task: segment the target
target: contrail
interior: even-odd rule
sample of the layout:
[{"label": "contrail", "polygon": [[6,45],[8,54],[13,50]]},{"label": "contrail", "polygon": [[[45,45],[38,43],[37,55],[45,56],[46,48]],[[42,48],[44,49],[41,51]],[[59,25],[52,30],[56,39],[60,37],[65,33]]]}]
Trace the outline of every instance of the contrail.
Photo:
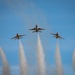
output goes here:
[{"label": "contrail", "polygon": [[59,45],[57,41],[56,51],[55,55],[56,65],[56,74],[59,75],[64,75],[63,70],[62,64],[61,57],[59,49]]},{"label": "contrail", "polygon": [[3,68],[2,75],[11,75],[9,65],[5,55],[2,49],[0,47],[0,52],[2,60],[3,66]]},{"label": "contrail", "polygon": [[45,58],[43,57],[45,57],[42,46],[41,41],[39,35],[38,33],[38,35],[37,48],[37,54],[38,66],[39,75],[46,75],[46,69]]},{"label": "contrail", "polygon": [[19,48],[19,53],[20,63],[20,67],[21,75],[28,75],[28,69],[26,57],[24,53],[24,51],[21,41],[19,39],[20,50]]},{"label": "contrail", "polygon": [[74,49],[72,61],[73,63],[73,68],[75,72],[75,51]]}]

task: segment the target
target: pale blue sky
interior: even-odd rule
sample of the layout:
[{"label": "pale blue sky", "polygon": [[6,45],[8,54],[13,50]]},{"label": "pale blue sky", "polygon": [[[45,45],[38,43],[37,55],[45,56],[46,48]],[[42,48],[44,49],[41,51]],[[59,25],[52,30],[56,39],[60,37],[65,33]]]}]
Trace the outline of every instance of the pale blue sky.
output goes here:
[{"label": "pale blue sky", "polygon": [[[75,74],[73,74],[72,65],[72,54],[75,49],[75,1],[73,0],[41,0],[42,1],[38,0],[0,0],[0,44],[4,51],[6,55],[9,62],[10,66],[15,66],[19,65],[19,61],[18,54],[19,47],[18,40],[17,41],[9,39],[16,35],[16,33],[22,34],[26,34],[27,35],[23,38],[21,40],[24,47],[25,52],[28,63],[31,66],[36,66],[36,49],[37,37],[36,33],[32,33],[29,29],[34,27],[36,24],[40,27],[47,29],[41,32],[43,33],[40,33],[40,36],[42,43],[45,54],[45,58],[47,66],[53,65],[52,66],[56,65],[55,64],[55,60],[54,57],[56,46],[56,39],[50,35],[50,32],[55,32],[53,33],[59,32],[59,34],[66,40],[59,40],[61,56],[62,58],[63,67],[68,66],[70,66],[71,71],[70,75]],[[66,74],[64,75],[69,75],[69,74],[64,73]],[[66,68],[66,70],[65,73],[67,70]]]}]

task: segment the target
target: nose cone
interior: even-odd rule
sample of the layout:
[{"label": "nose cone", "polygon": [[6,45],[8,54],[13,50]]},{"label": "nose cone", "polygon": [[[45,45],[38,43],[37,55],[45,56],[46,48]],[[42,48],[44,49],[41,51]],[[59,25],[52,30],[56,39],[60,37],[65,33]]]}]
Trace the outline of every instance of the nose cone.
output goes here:
[{"label": "nose cone", "polygon": [[16,35],[18,36],[18,32]]},{"label": "nose cone", "polygon": [[38,27],[38,25],[35,26]]},{"label": "nose cone", "polygon": [[56,37],[57,36],[60,34],[56,33]]}]

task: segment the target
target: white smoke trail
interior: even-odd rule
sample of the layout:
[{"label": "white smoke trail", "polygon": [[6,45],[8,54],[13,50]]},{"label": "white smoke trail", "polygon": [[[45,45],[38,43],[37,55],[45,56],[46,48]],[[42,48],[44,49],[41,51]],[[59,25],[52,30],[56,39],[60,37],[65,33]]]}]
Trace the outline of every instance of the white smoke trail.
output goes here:
[{"label": "white smoke trail", "polygon": [[45,65],[46,67],[45,62],[44,56],[45,57],[42,46],[41,41],[38,33],[38,37],[37,48],[37,55],[38,65],[39,75],[46,75],[46,68]]},{"label": "white smoke trail", "polygon": [[24,51],[21,41],[19,39],[20,50],[19,48],[19,53],[20,63],[20,67],[21,75],[28,75],[28,69],[26,57],[24,53]]},{"label": "white smoke trail", "polygon": [[75,51],[74,49],[72,61],[73,63],[73,68],[75,72]]},{"label": "white smoke trail", "polygon": [[1,59],[2,57],[3,68],[2,75],[11,75],[9,65],[5,55],[2,49],[0,47]]},{"label": "white smoke trail", "polygon": [[62,64],[61,57],[59,49],[59,45],[57,41],[56,51],[55,55],[56,63],[56,74],[59,75],[63,75],[63,73],[64,75],[63,70]]}]

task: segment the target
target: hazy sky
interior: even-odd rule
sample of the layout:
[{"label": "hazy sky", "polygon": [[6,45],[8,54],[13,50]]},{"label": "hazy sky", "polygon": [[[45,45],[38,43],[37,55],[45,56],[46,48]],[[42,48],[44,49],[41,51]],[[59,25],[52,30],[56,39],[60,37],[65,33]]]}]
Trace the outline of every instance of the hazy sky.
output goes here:
[{"label": "hazy sky", "polygon": [[[7,57],[8,61],[10,65],[10,66],[15,67],[19,65],[19,52],[18,54],[19,49],[19,45],[18,40],[11,40],[10,38],[14,37],[16,34],[17,33],[22,34],[26,34],[26,36],[21,39],[22,43],[23,44],[26,56],[29,66],[29,67],[34,66],[36,66],[37,62],[36,57],[36,49],[37,39],[37,35],[36,33],[32,33],[29,29],[34,27],[36,24],[40,27],[45,28],[45,30],[40,33],[39,32],[42,43],[45,54],[45,58],[47,66],[49,66],[54,67],[55,65],[55,58],[54,58],[56,46],[56,39],[50,35],[50,32],[56,33],[57,32],[64,38],[66,39],[64,40],[59,40],[60,50],[61,55],[62,59],[63,66],[65,71],[65,75],[74,75],[74,73],[72,69],[72,56],[73,52],[75,49],[75,0],[43,0],[39,1],[41,0],[0,0],[0,45],[4,51]],[[46,67],[49,68],[51,67]],[[15,75],[15,73],[13,74]]]}]

